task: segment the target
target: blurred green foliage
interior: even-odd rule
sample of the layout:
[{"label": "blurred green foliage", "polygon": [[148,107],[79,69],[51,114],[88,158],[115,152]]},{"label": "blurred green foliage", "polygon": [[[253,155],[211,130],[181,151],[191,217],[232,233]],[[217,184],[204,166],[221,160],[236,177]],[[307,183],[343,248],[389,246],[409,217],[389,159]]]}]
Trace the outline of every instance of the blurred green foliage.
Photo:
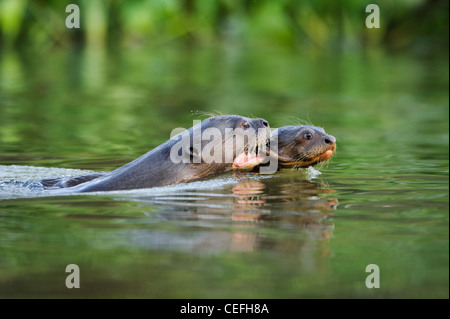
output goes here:
[{"label": "blurred green foliage", "polygon": [[[0,0],[0,47],[36,47],[40,49],[58,46],[116,46],[130,48],[179,40],[189,43],[213,43],[218,40],[242,44],[258,44],[283,46],[304,50],[342,50],[351,51],[378,48],[401,50],[413,50],[421,55],[448,48],[449,30],[449,2],[444,0],[349,0],[343,1],[311,0],[133,0]],[[370,2],[380,6],[381,29],[368,29],[365,25],[366,14],[365,9]],[[65,20],[69,13],[65,13],[66,6],[72,2],[80,6],[81,29],[66,29]]]}]

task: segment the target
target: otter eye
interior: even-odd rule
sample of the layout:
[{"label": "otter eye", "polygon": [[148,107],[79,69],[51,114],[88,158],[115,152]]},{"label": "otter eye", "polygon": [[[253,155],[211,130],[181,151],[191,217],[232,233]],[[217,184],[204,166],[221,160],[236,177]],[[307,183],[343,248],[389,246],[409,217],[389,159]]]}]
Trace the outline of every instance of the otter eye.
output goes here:
[{"label": "otter eye", "polygon": [[314,136],[310,133],[305,133],[305,135],[304,136],[306,140],[309,140]]},{"label": "otter eye", "polygon": [[242,124],[241,124],[244,129],[244,130],[248,128],[249,128],[250,125],[249,125],[248,121],[243,121]]}]

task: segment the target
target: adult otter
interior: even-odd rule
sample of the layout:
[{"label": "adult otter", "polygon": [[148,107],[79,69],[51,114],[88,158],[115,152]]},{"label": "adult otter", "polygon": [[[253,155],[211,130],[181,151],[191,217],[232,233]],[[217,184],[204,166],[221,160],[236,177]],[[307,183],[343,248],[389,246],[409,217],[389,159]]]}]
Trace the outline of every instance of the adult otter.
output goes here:
[{"label": "adult otter", "polygon": [[68,180],[56,179],[49,179],[40,181],[46,187],[69,187],[72,192],[82,192],[124,190],[155,187],[181,183],[196,180],[225,170],[232,167],[233,161],[246,155],[257,166],[264,158],[256,156],[258,145],[266,145],[270,132],[269,123],[263,119],[252,119],[234,115],[225,115],[212,117],[179,134],[135,160],[109,173],[103,174],[94,174],[76,177]]}]

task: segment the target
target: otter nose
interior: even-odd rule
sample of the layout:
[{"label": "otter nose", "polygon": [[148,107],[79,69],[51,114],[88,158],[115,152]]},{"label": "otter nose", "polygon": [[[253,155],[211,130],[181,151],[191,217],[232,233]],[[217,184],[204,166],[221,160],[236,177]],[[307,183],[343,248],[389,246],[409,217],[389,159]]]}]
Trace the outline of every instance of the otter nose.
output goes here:
[{"label": "otter nose", "polygon": [[324,142],[327,144],[332,144],[336,143],[336,138],[334,136],[330,135],[326,135],[324,139]]}]

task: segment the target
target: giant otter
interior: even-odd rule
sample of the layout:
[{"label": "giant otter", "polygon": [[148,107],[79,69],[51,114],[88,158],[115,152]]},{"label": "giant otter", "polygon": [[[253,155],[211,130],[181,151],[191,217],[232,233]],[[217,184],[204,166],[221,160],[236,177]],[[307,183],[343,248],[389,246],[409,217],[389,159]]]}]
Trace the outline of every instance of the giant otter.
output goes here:
[{"label": "giant otter", "polygon": [[67,179],[48,179],[40,181],[46,188],[53,188],[70,187],[70,191],[81,192],[124,190],[155,187],[181,183],[200,179],[225,170],[231,168],[236,159],[246,158],[247,162],[255,166],[262,162],[263,157],[257,155],[258,145],[266,145],[270,132],[269,123],[263,119],[254,119],[233,115],[221,115],[212,117],[183,132],[133,161],[109,173],[103,174],[93,174]]},{"label": "giant otter", "polygon": [[[288,168],[304,168],[312,166],[330,159],[336,150],[336,140],[334,136],[327,134],[322,128],[308,125],[301,126],[284,126],[276,129],[271,132],[269,141],[272,146],[277,145],[276,149],[272,149],[266,148],[268,157],[264,159],[259,156],[246,156],[245,152],[242,152],[235,157],[232,166],[234,169],[238,169],[258,171],[263,161],[266,163],[272,160],[277,161],[277,169]],[[94,187],[80,190],[81,191],[88,191],[93,190],[96,184],[87,182],[106,175],[101,173],[87,175],[70,178],[57,178],[40,180],[45,188],[58,188],[71,187],[81,184]],[[180,171],[181,176],[192,176],[185,181],[192,180],[207,176],[206,169],[206,165],[203,168],[204,174],[192,175],[186,174]],[[157,176],[163,175],[163,166],[158,166],[162,161],[156,161],[151,168],[156,171]],[[252,120],[247,119],[243,121],[257,121],[256,126],[261,125],[269,127],[266,121],[260,119]],[[215,125],[215,123],[224,120],[229,116],[215,117],[215,120],[208,125]],[[209,173],[219,172],[225,169],[221,166],[217,166]],[[187,169],[192,173],[192,167],[182,167]],[[148,157],[152,151],[143,156]],[[129,186],[133,188],[141,188],[131,185]],[[121,178],[114,174],[119,181]],[[178,180],[177,183],[183,182],[183,180]],[[106,182],[111,181],[113,179],[107,179]],[[156,184],[155,180],[150,184]]]},{"label": "giant otter", "polygon": [[278,142],[278,148],[275,155],[272,151],[269,155],[275,157],[278,161],[278,168],[304,168],[312,166],[330,159],[336,150],[336,141],[335,137],[326,133],[323,128],[309,125],[301,126],[283,126],[273,131],[270,136],[271,143]]},{"label": "giant otter", "polygon": [[269,145],[266,149],[267,158],[262,163],[255,166],[253,162],[247,168],[247,163],[242,163],[237,161],[233,164],[233,168],[257,171],[262,167],[267,167],[267,163],[271,163],[271,161],[277,161],[277,170],[284,168],[306,168],[312,166],[330,159],[336,150],[336,140],[334,136],[327,134],[321,127],[307,125],[301,126],[283,126],[272,131],[270,135]]}]

